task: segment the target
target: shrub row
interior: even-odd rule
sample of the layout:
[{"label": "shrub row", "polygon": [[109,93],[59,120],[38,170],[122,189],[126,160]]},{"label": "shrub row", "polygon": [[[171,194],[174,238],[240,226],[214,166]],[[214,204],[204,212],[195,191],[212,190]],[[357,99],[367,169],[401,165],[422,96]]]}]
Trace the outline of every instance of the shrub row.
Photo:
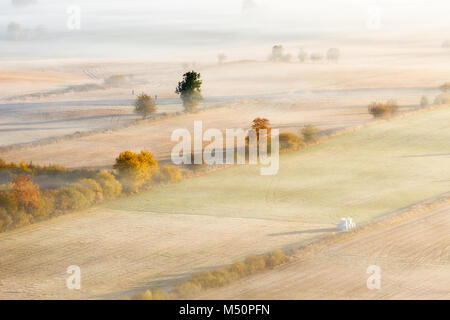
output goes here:
[{"label": "shrub row", "polygon": [[82,178],[75,182],[68,183],[57,189],[51,189],[41,190],[38,185],[31,180],[31,175],[26,175],[22,174],[16,175],[9,187],[0,191],[0,231],[4,231],[32,223],[47,219],[53,216],[59,215],[69,211],[83,209],[108,199],[113,199],[117,197],[121,194],[122,187],[112,174],[104,171],[99,171],[91,178]]},{"label": "shrub row", "polygon": [[205,272],[197,273],[187,280],[177,283],[171,292],[166,292],[158,288],[148,290],[144,292],[140,292],[134,295],[131,299],[140,300],[175,299],[176,298],[193,298],[203,290],[221,287],[240,279],[265,270],[270,269],[283,264],[287,262],[287,256],[280,250],[275,250],[265,255],[259,256],[250,255],[243,261],[237,262],[227,267]]}]

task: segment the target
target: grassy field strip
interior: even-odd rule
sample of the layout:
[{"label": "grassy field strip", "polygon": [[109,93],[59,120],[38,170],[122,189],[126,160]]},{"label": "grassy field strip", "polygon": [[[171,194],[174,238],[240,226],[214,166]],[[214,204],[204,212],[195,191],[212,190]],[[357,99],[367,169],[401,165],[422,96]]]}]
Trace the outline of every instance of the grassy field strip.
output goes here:
[{"label": "grassy field strip", "polygon": [[380,122],[375,125],[332,138],[302,151],[285,154],[280,158],[280,170],[276,176],[260,176],[258,166],[238,166],[153,190],[108,204],[107,207],[124,210],[267,219],[321,223],[336,223],[342,216],[350,216],[360,223],[407,206],[436,196],[450,190],[450,130],[448,123],[450,116],[450,108],[440,108],[427,112],[421,112],[401,118]]}]

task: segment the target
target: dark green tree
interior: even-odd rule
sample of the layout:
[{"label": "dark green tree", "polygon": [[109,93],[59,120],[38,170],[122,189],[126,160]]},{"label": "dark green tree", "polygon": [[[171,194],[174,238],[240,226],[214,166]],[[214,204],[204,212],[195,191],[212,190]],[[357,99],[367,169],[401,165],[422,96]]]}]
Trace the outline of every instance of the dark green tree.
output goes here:
[{"label": "dark green tree", "polygon": [[201,90],[202,80],[200,80],[200,74],[194,71],[190,71],[183,75],[183,81],[179,82],[177,87],[175,93],[179,94],[183,102],[183,106],[187,112],[195,112],[199,102],[203,99],[201,94]]}]

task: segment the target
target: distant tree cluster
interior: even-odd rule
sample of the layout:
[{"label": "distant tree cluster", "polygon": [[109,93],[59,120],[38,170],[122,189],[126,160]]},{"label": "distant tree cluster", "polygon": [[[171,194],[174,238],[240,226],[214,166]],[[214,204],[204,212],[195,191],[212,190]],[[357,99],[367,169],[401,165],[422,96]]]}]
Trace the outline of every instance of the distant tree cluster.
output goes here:
[{"label": "distant tree cluster", "polygon": [[276,45],[272,47],[272,52],[269,58],[270,61],[277,62],[290,62],[292,58],[293,57],[289,54],[285,54],[284,51],[284,49],[282,45]]},{"label": "distant tree cluster", "polygon": [[[308,60],[314,63],[321,62],[326,58],[328,62],[332,62],[337,63],[341,56],[340,50],[337,48],[331,48],[326,52],[326,56],[320,52],[312,52],[310,55],[304,48],[300,48],[299,52],[297,57],[300,63],[304,63],[308,61]],[[269,58],[270,61],[279,62],[290,62],[292,57],[290,54],[285,54],[284,49],[282,45],[275,45],[272,49],[272,53]]]},{"label": "distant tree cluster", "polygon": [[7,39],[13,41],[17,41],[34,40],[41,39],[47,35],[47,29],[44,25],[40,25],[33,29],[23,28],[19,23],[12,22],[7,25],[6,35]]}]

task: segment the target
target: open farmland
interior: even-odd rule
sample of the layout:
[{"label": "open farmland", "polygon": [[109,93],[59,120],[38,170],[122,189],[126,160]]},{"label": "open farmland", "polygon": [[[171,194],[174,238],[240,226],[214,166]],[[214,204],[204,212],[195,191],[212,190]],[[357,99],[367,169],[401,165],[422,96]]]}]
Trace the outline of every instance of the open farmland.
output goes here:
[{"label": "open farmland", "polygon": [[[156,286],[168,288],[177,280],[187,278],[191,273],[232,263],[250,254],[263,253],[275,248],[289,248],[334,230],[334,226],[341,216],[351,216],[358,224],[425,199],[432,198],[450,190],[450,150],[449,107],[435,110],[386,121],[331,139],[302,151],[281,155],[280,170],[276,176],[260,176],[257,166],[239,166],[194,178],[109,203],[101,207],[61,217],[0,235],[0,250],[2,254],[0,273],[0,298],[115,298],[131,296],[133,292]],[[65,270],[70,265],[80,265],[82,272],[82,290],[74,292],[65,288]],[[446,254],[445,232],[448,228],[447,215],[434,225],[440,228],[435,239],[437,251]],[[281,298],[275,293],[270,298]]]},{"label": "open farmland", "polygon": [[[296,260],[280,268],[257,275],[225,288],[208,292],[198,298],[207,299],[286,299],[450,299],[450,210],[449,206],[383,229],[356,237],[352,240],[336,244],[304,260]],[[369,290],[365,284],[370,275],[365,272],[370,265],[376,265],[381,268],[381,290]]]},{"label": "open farmland", "polygon": [[134,196],[111,204],[111,208],[126,210],[218,216],[256,218],[290,221],[336,223],[340,217],[350,216],[360,223],[371,218],[435,196],[450,189],[450,129],[448,125],[450,108],[443,109],[411,115],[404,118],[387,121],[331,139],[302,151],[281,155],[278,174],[271,176],[260,176],[258,166],[239,166]]}]

